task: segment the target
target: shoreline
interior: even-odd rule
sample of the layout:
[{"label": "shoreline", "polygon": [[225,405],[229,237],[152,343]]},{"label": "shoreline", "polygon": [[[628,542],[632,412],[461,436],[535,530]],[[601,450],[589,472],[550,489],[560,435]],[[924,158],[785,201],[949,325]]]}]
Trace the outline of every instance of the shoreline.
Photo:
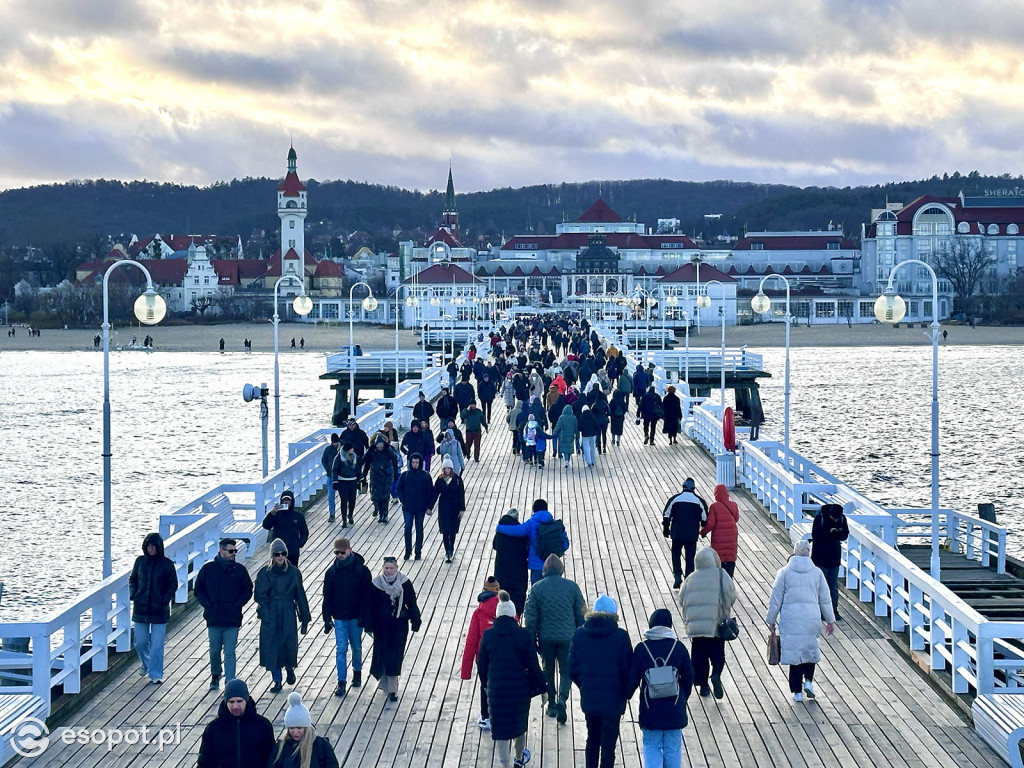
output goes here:
[{"label": "shoreline", "polygon": [[[116,328],[111,332],[111,350],[128,345],[134,335],[140,343],[147,334],[153,336],[156,352],[219,352],[219,339],[225,339],[225,353],[244,354],[243,339],[252,339],[252,352],[273,352],[273,326],[265,321],[258,323],[240,323],[213,325],[139,326]],[[905,347],[930,345],[926,327],[902,325],[898,328],[881,324],[796,326],[791,327],[791,347]],[[50,352],[91,351],[98,329],[42,329],[40,337],[30,337],[25,328],[19,327],[13,340],[4,329],[0,339],[0,351],[45,351]],[[281,354],[311,353],[324,354],[340,350],[349,340],[347,324],[332,326],[282,323],[279,328],[279,347]],[[965,325],[947,324],[948,337],[939,346],[965,346],[1024,345],[1024,326],[980,326],[973,328]],[[785,327],[781,322],[726,327],[726,347],[779,348],[785,347]],[[394,326],[354,324],[354,341],[366,350],[394,350]],[[690,347],[712,348],[720,346],[720,325],[704,325],[699,333],[693,328],[690,334]],[[399,349],[418,350],[419,334],[414,331],[399,329]],[[685,346],[683,337],[677,337],[677,350]],[[290,343],[294,337],[296,346],[293,350]],[[304,338],[305,348],[299,345]]]}]

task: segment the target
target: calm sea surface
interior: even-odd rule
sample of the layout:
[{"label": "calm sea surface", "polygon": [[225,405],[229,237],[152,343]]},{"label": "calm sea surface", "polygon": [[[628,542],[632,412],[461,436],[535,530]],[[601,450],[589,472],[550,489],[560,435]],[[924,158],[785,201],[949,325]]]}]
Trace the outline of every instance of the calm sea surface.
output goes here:
[{"label": "calm sea surface", "polygon": [[[102,545],[102,356],[96,353],[19,352],[0,355],[0,428],[2,435],[0,482],[4,536],[0,578],[5,583],[0,618],[34,618],[66,601],[100,577]],[[111,353],[113,464],[113,549],[116,569],[131,564],[147,531],[155,529],[158,516],[219,482],[252,482],[261,469],[259,407],[240,398],[244,383],[273,383],[273,357],[265,354],[155,353]],[[791,351],[791,446],[858,490],[886,505],[926,507],[929,503],[930,346],[898,348],[798,348]],[[940,350],[940,504],[975,513],[978,502],[995,502],[1000,521],[1015,531],[1024,528],[1024,512],[1017,506],[1024,495],[1024,410],[1015,401],[1017,347],[952,347]],[[328,424],[334,395],[317,377],[325,369],[322,355],[283,355],[281,370],[282,446]],[[761,382],[766,435],[782,433],[784,349],[764,350],[765,366],[774,376]],[[1010,550],[1020,555],[1024,545],[1014,536]],[[273,467],[273,407],[271,402],[270,441]]]}]

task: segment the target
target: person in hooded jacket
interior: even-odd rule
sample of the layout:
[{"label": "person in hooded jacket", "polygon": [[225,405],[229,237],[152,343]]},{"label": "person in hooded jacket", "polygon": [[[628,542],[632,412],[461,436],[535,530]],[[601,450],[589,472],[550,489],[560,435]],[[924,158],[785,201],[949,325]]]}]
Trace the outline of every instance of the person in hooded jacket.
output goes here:
[{"label": "person in hooded jacket", "polygon": [[398,454],[388,443],[383,436],[377,436],[374,441],[373,447],[368,451],[363,463],[362,477],[364,481],[369,477],[370,494],[374,509],[374,516],[381,523],[388,523],[388,512],[392,486],[399,472]]},{"label": "person in hooded jacket", "polygon": [[596,463],[596,442],[599,429],[596,418],[592,412],[589,405],[583,405],[578,420],[578,424],[582,445],[583,462],[585,467],[593,467]]},{"label": "person in hooded jacket", "polygon": [[637,403],[637,417],[641,418],[641,406],[640,402],[643,395],[645,394],[652,382],[642,365],[638,364],[635,371],[632,376],[633,388],[633,396]]},{"label": "person in hooded jacket", "polygon": [[517,399],[509,410],[506,416],[506,420],[508,427],[512,434],[512,449],[513,455],[520,455],[522,452],[522,441],[520,427],[518,427],[519,417],[525,406],[523,402]]},{"label": "person in hooded jacket", "polygon": [[602,594],[594,601],[594,609],[589,613],[583,626],[576,630],[569,652],[569,671],[573,682],[580,690],[580,704],[585,716],[587,731],[585,750],[585,768],[613,768],[615,756],[615,747],[619,734],[620,721],[631,693],[630,670],[633,649],[627,632],[618,626],[618,605],[613,598]]},{"label": "person in hooded jacket", "polygon": [[634,384],[633,376],[627,369],[624,357],[621,357],[622,362],[618,365],[619,375],[616,381],[616,393],[621,393],[628,412],[629,400],[630,396],[633,392]]},{"label": "person in hooded jacket", "polygon": [[394,702],[398,701],[397,690],[402,668],[409,628],[415,633],[421,628],[421,616],[412,582],[398,568],[397,557],[384,557],[382,571],[371,580],[373,588],[367,627],[374,637],[370,674],[379,681],[378,687],[388,695],[386,701]]},{"label": "person in hooded jacket", "polygon": [[475,402],[476,398],[475,390],[473,386],[469,381],[469,375],[467,371],[463,376],[462,380],[453,388],[453,396],[457,404],[460,413],[466,409],[471,402]]},{"label": "person in hooded jacket", "polygon": [[298,632],[297,621],[301,623],[301,634],[306,634],[311,616],[300,570],[289,561],[287,546],[281,539],[275,539],[271,544],[271,562],[258,571],[254,591],[254,599],[258,607],[257,615],[260,620],[259,647],[260,665],[271,672],[273,683],[269,692],[276,693],[282,691],[282,667],[287,671],[287,684],[294,685],[296,681],[294,669],[297,665],[298,647]]},{"label": "person in hooded jacket", "polygon": [[453,430],[446,430],[444,437],[436,452],[443,457],[443,462],[450,464],[453,471],[457,474],[461,474],[469,457],[464,454],[462,446],[456,438]]},{"label": "person in hooded jacket", "polygon": [[[502,768],[523,768],[531,758],[526,743],[531,698],[540,692],[538,685],[540,673],[537,657],[529,632],[518,625],[514,606],[507,592],[499,592],[494,622],[491,628],[484,632],[477,657],[477,665],[481,686],[486,690],[489,707],[491,736],[497,745],[499,762]],[[511,754],[513,745],[509,742],[514,742],[515,758]]]},{"label": "person in hooded jacket", "polygon": [[146,534],[142,544],[143,554],[135,560],[129,579],[129,596],[133,605],[132,616],[134,623],[134,646],[141,663],[141,674],[148,675],[150,682],[157,684],[163,683],[163,663],[166,627],[170,617],[170,605],[174,598],[178,584],[174,563],[165,556],[163,539],[157,532]]},{"label": "person in hooded jacket", "polygon": [[736,591],[732,579],[720,566],[720,561],[714,549],[706,546],[696,555],[696,570],[687,576],[680,595],[680,599],[686,635],[691,638],[691,656],[694,672],[694,685],[698,686],[701,697],[710,695],[713,686],[715,699],[721,699],[725,693],[720,678],[725,665],[725,640],[717,636],[718,624],[732,615],[731,610],[736,598]]},{"label": "person in hooded jacket", "polygon": [[[433,437],[426,434],[422,431],[419,421],[413,420],[410,425],[410,430],[402,437],[400,448],[401,452],[407,459],[414,454],[419,454],[421,459],[434,453],[434,448]],[[428,470],[426,463],[422,462],[423,469]]]},{"label": "person in hooded jacket", "polygon": [[455,473],[450,459],[446,456],[441,471],[430,492],[431,506],[436,499],[438,511],[438,524],[445,552],[445,562],[451,564],[455,550],[455,540],[458,533],[463,512],[466,508],[464,483],[461,477]]},{"label": "person in hooded jacket", "polygon": [[405,552],[404,559],[408,560],[413,554],[412,530],[415,525],[415,559],[421,559],[423,536],[423,524],[426,513],[434,504],[434,490],[430,475],[422,467],[422,457],[415,453],[410,456],[408,469],[399,477],[397,491],[402,507],[404,522]]},{"label": "person in hooded jacket", "polygon": [[[493,538],[492,547],[495,552],[494,570],[496,579],[510,595],[516,609],[516,615],[521,616],[524,611],[529,574],[528,565],[530,542],[527,538],[496,532]],[[499,520],[499,525],[512,526],[518,525],[518,509],[509,509]]]},{"label": "person in hooded jacket", "polygon": [[655,440],[657,432],[657,423],[664,415],[662,400],[655,390],[653,386],[649,386],[646,392],[641,396],[638,409],[644,425],[645,444],[655,445]]},{"label": "person in hooded jacket", "polygon": [[328,506],[329,514],[328,521],[331,522],[335,521],[336,502],[332,471],[335,460],[340,450],[341,444],[341,439],[339,434],[335,433],[331,435],[329,444],[327,445],[321,455],[321,463],[327,476],[327,486]]},{"label": "person in hooded jacket", "polygon": [[604,394],[604,390],[600,387],[596,387],[592,390],[591,403],[591,411],[597,423],[598,430],[596,443],[598,454],[607,454],[608,432],[610,421],[610,406]]},{"label": "person in hooded jacket", "polygon": [[352,688],[361,687],[362,652],[361,647],[362,624],[365,623],[371,597],[371,575],[363,557],[352,550],[350,541],[346,538],[337,538],[334,543],[333,551],[336,558],[324,575],[322,614],[325,635],[335,631],[337,682],[335,696],[345,696],[347,681],[347,654],[351,645],[353,674]]},{"label": "person in hooded jacket", "polygon": [[457,401],[450,393],[447,387],[441,389],[441,395],[438,400],[435,411],[442,425],[446,423],[448,419],[454,419],[458,414],[459,409]]},{"label": "person in hooded jacket", "polygon": [[628,395],[621,390],[617,389],[613,395],[609,408],[609,420],[610,424],[612,445],[621,445],[621,441],[623,432],[625,419],[628,412]]},{"label": "person in hooded jacket", "polygon": [[332,468],[334,486],[338,493],[341,501],[342,527],[354,525],[354,511],[360,476],[360,462],[351,445],[343,445],[336,456]]},{"label": "person in hooded jacket", "polygon": [[834,631],[834,613],[826,579],[822,571],[810,560],[810,542],[800,539],[794,546],[793,555],[785,566],[778,571],[773,587],[765,620],[771,630],[775,630],[777,621],[781,648],[781,664],[790,665],[789,682],[794,701],[802,701],[805,694],[810,698],[817,697],[813,681],[816,663],[821,659],[819,643],[823,620],[826,624],[825,634],[830,637]]},{"label": "person in hooded jacket", "polygon": [[497,392],[492,373],[485,372],[478,382],[477,391],[485,418],[489,423],[492,413],[493,401],[495,400]]},{"label": "person in hooded jacket", "polygon": [[666,390],[666,395],[662,398],[663,422],[663,429],[669,440],[669,444],[677,444],[677,439],[680,429],[682,418],[682,408],[681,401],[674,386],[669,385]]},{"label": "person in hooded jacket", "polygon": [[847,540],[849,536],[848,523],[842,506],[837,504],[823,504],[813,520],[811,535],[812,547],[811,560],[824,573],[828,585],[836,621],[842,621],[838,611],[839,588],[838,580],[842,557],[842,542]]},{"label": "person in hooded jacket", "polygon": [[279,503],[274,505],[262,521],[262,527],[269,531],[268,537],[272,540],[277,539],[284,541],[287,546],[289,559],[294,566],[298,565],[301,546],[305,545],[309,535],[307,524],[304,515],[296,510],[294,493],[289,489],[285,489],[281,494]]},{"label": "person in hooded jacket", "polygon": [[[218,689],[222,670],[227,681],[236,678],[236,650],[238,634],[242,623],[242,608],[252,598],[253,585],[247,569],[236,561],[237,543],[235,539],[225,538],[220,540],[218,553],[213,559],[202,566],[196,578],[194,592],[196,599],[204,607],[204,618],[207,623],[211,674],[210,690]],[[223,666],[221,657],[223,649]]]},{"label": "person in hooded jacket", "polygon": [[571,407],[564,407],[553,429],[552,433],[558,444],[558,455],[564,460],[564,468],[569,468],[571,459],[575,451],[575,446],[578,434],[578,424],[577,419]]},{"label": "person in hooded jacket", "polygon": [[740,515],[737,503],[731,500],[726,486],[718,483],[714,490],[715,501],[709,508],[706,522],[699,532],[701,536],[711,535],[710,545],[718,554],[722,567],[730,577],[734,576],[738,545],[738,522]]},{"label": "person in hooded jacket", "polygon": [[[681,768],[684,749],[682,730],[687,726],[687,702],[692,691],[694,672],[690,657],[683,643],[679,641],[672,627],[672,616],[669,610],[662,608],[652,612],[644,639],[634,648],[630,665],[630,681],[629,698],[639,687],[640,699],[638,722],[641,729],[643,746],[643,763],[646,768]],[[657,666],[675,667],[679,694],[674,697],[651,698],[646,681],[646,672]]]},{"label": "person in hooded jacket", "polygon": [[700,530],[706,522],[708,507],[706,501],[695,492],[695,482],[691,477],[684,481],[682,492],[668,499],[663,511],[663,536],[672,540],[672,560],[674,579],[673,588],[679,589],[684,573],[681,563],[681,554],[685,548],[685,576],[694,571],[694,558]]},{"label": "person in hooded jacket", "polygon": [[[467,681],[471,679],[474,662],[477,660],[484,633],[491,628],[494,622],[499,601],[500,583],[492,576],[487,576],[481,592],[477,597],[478,604],[471,617],[463,654],[460,678]],[[485,684],[480,684],[480,714],[477,720],[477,726],[482,730],[490,730],[490,718]]]},{"label": "person in hooded jacket", "polygon": [[301,695],[297,692],[289,693],[284,719],[285,730],[273,750],[266,768],[339,768],[338,760],[333,748],[327,739],[316,734],[309,711],[302,702]]},{"label": "person in hooded jacket", "polygon": [[268,719],[260,715],[244,681],[230,678],[225,685],[224,696],[214,720],[207,724],[202,733],[198,758],[198,768],[266,768],[275,744],[273,726]]}]

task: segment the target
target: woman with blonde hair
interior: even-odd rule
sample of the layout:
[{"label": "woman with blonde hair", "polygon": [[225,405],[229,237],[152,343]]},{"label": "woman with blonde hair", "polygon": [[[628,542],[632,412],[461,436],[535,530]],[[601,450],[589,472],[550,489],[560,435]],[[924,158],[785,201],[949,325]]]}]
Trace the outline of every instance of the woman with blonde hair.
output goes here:
[{"label": "woman with blonde hair", "polygon": [[302,704],[301,695],[297,692],[291,692],[288,697],[288,706],[284,719],[285,728],[272,753],[269,768],[339,768],[339,763],[332,747],[326,739],[317,735],[312,725],[309,710]]}]

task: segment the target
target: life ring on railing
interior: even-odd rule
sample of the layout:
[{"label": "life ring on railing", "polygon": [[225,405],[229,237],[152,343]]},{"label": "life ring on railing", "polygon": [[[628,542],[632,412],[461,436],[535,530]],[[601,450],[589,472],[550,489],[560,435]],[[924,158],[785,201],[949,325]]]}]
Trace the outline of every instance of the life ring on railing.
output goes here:
[{"label": "life ring on railing", "polygon": [[723,445],[726,450],[731,451],[735,451],[736,447],[735,422],[734,413],[732,407],[726,407],[723,413],[722,423],[723,437]]}]

